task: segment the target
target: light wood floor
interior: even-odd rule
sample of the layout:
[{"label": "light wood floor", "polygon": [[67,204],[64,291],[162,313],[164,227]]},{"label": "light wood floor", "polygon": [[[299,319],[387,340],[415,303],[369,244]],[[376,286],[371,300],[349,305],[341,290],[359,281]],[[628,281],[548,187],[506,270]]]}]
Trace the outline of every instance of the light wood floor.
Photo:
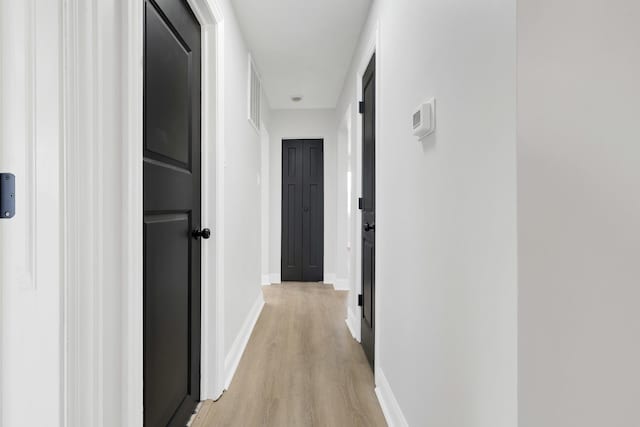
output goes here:
[{"label": "light wood floor", "polygon": [[318,284],[288,283],[264,288],[265,304],[229,390],[216,402],[206,401],[193,422],[194,427],[232,426],[245,427],[271,426],[276,427],[295,427],[318,426],[326,427],[387,426],[374,392],[373,375],[361,347],[351,336],[344,321],[346,310],[346,292],[335,291],[331,286]]}]

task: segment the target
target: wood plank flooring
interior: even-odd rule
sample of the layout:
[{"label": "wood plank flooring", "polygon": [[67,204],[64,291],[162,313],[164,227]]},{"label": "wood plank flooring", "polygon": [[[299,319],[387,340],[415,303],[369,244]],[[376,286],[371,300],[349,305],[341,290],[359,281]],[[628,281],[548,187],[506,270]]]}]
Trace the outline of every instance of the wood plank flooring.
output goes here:
[{"label": "wood plank flooring", "polygon": [[205,401],[193,422],[193,427],[235,426],[242,427],[295,427],[318,426],[328,427],[387,426],[374,392],[373,375],[361,347],[351,336],[344,321],[346,310],[346,292],[335,291],[331,285],[300,283],[266,286],[264,292],[266,302],[231,385],[217,402]]}]

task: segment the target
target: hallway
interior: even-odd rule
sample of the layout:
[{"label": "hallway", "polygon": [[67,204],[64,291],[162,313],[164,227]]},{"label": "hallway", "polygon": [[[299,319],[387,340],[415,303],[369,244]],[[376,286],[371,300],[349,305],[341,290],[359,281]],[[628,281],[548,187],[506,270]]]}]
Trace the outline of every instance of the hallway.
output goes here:
[{"label": "hallway", "polygon": [[196,427],[227,426],[386,426],[384,418],[374,392],[373,375],[361,347],[351,336],[344,321],[347,292],[335,291],[332,286],[319,284],[289,283],[264,287],[265,304],[229,390],[216,402],[205,401],[192,425]]},{"label": "hallway", "polygon": [[311,427],[640,427],[640,190],[640,0],[318,0],[0,0],[0,427]]}]

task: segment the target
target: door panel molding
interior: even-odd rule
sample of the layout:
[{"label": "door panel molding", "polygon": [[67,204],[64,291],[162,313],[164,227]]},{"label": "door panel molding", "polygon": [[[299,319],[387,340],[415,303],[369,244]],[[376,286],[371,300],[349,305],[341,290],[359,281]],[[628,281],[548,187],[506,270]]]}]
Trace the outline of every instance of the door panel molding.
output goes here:
[{"label": "door panel molding", "polygon": [[202,115],[201,110],[201,27],[188,4],[180,0],[145,0],[144,81],[143,187],[144,231],[144,304],[143,337],[144,424],[150,426],[177,426],[186,424],[200,401],[201,333],[202,247],[208,244],[207,240],[194,238],[192,232],[208,226],[202,223],[201,188]]},{"label": "door panel molding", "polygon": [[282,142],[281,185],[281,272],[283,281],[298,281],[307,282],[328,280],[324,275],[324,174],[324,138],[310,139],[306,138],[296,139],[284,138]]}]

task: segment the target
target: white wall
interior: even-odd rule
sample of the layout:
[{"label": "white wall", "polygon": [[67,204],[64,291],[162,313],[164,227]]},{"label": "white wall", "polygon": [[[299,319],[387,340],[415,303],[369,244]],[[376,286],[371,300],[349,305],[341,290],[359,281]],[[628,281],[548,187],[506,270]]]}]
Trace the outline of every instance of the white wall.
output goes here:
[{"label": "white wall", "polygon": [[640,262],[640,126],[640,48],[640,3],[626,0],[589,0],[578,3],[567,0],[518,0],[518,173],[519,289],[519,411],[521,427],[601,427],[624,427],[640,425],[638,406],[640,375]]},{"label": "white wall", "polygon": [[62,258],[60,229],[62,204],[59,196],[61,180],[61,116],[59,87],[60,81],[60,12],[55,3],[46,1],[14,2],[2,0],[0,4],[0,172],[10,172],[16,174],[16,217],[0,220],[0,425],[10,427],[42,425],[57,426],[62,423],[62,323],[60,302],[62,297],[61,262]]},{"label": "white wall", "polygon": [[[354,211],[357,207],[353,202],[353,197],[348,197],[353,195],[353,189],[348,181],[348,174],[353,173],[351,165],[354,153],[352,141],[350,111],[346,114],[337,118],[339,122],[336,152],[336,242],[335,253],[336,289],[345,290],[350,290],[354,289],[352,282],[353,269],[351,264],[353,251],[352,246],[352,234]],[[352,206],[349,212],[349,202]]]},{"label": "white wall", "polygon": [[336,276],[335,263],[336,229],[336,152],[337,127],[334,110],[272,110],[269,131],[271,140],[270,155],[270,185],[271,189],[270,206],[270,267],[273,281],[279,281],[281,270],[281,253],[282,161],[282,139],[324,138],[324,278],[325,282],[334,283]]},{"label": "white wall", "polygon": [[[515,113],[516,91],[515,73],[516,57],[515,0],[473,1],[424,0],[378,0],[374,5],[337,110],[343,112],[348,104],[361,98],[356,92],[356,76],[361,64],[366,64],[365,51],[378,19],[380,24],[380,50],[378,54],[379,108],[377,214],[378,349],[375,374],[379,387],[384,374],[409,425],[511,427],[517,424],[517,336]],[[414,107],[431,96],[437,97],[437,132],[421,144],[412,135],[411,118]],[[354,135],[359,117],[353,114]]]},{"label": "white wall", "polygon": [[261,281],[264,286],[270,284],[269,250],[270,242],[270,184],[270,137],[264,123],[261,132],[261,138],[260,142],[261,150],[261,167],[260,180],[261,202]]},{"label": "white wall", "polygon": [[224,178],[224,215],[225,219],[224,248],[225,348],[229,351],[254,303],[261,295],[261,211],[260,207],[261,195],[259,182],[261,171],[261,154],[260,135],[252,126],[248,120],[248,50],[237,22],[232,6],[228,0],[221,0],[220,4],[225,20],[225,113]]}]

